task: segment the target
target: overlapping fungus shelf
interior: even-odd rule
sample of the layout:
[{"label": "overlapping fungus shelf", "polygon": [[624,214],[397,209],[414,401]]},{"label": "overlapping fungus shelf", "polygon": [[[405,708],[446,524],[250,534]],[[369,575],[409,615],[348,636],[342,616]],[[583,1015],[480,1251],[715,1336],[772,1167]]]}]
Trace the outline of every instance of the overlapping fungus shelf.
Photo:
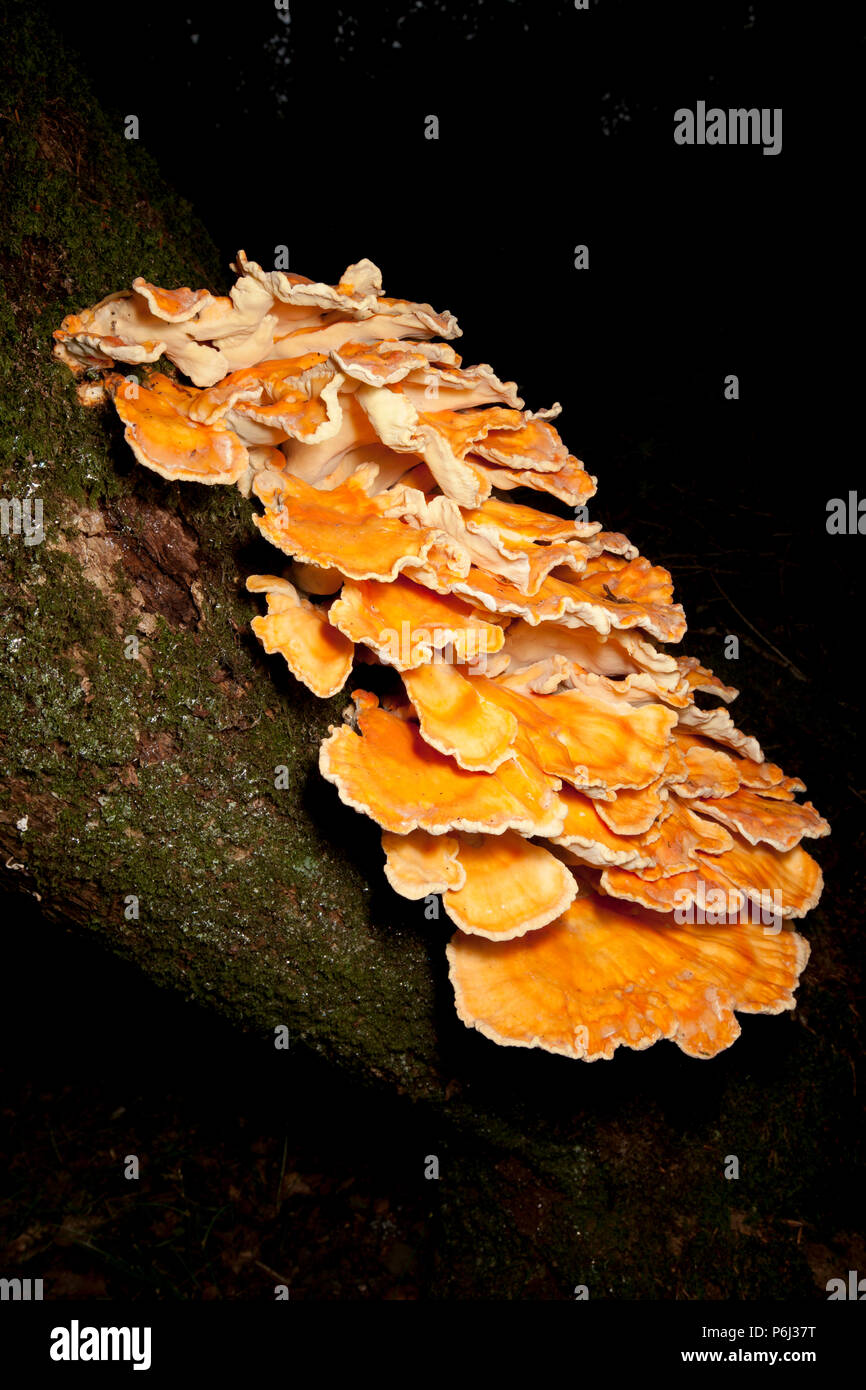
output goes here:
[{"label": "overlapping fungus shelf", "polygon": [[[465,367],[449,341],[461,335],[452,314],[383,295],[379,269],[368,260],[349,266],[336,287],[261,267],[239,252],[230,296],[155,287],[143,280],[62,323],[55,352],[82,380],[83,401],[110,394],[137,460],[167,480],[236,486],[261,507],[252,520],[274,549],[274,572],[245,579],[267,608],[252,624],[267,653],[281,653],[294,676],[319,697],[332,697],[375,664],[391,669],[393,684],[387,697],[356,688],[344,722],[323,741],[319,765],[344,802],[381,826],[387,878],[395,892],[415,901],[437,895],[456,928],[447,952],[459,1018],[498,1043],[542,1048],[590,1061],[669,1037],[690,1055],[710,1058],[740,1033],[735,1014],[790,1010],[809,945],[790,925],[818,902],[821,872],[800,842],[830,830],[810,803],[795,800],[804,785],[767,761],[757,741],[736,728],[726,707],[738,694],[695,660],[669,651],[687,627],[667,572],[641,556],[627,538],[584,518],[597,481],[567,449],[554,425],[560,406],[532,412],[488,364]],[[152,367],[163,356],[192,384],[183,384]],[[534,491],[537,507],[514,501],[516,489]],[[142,368],[141,383],[123,376],[117,365]]]}]

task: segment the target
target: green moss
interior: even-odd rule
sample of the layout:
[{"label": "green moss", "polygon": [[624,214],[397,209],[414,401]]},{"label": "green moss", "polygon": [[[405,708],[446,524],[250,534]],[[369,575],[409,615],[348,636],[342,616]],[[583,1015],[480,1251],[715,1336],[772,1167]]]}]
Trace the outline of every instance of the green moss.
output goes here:
[{"label": "green moss", "polygon": [[[0,637],[7,658],[2,667],[4,805],[47,796],[57,806],[51,834],[22,839],[29,870],[46,902],[57,885],[77,878],[99,906],[89,920],[114,948],[193,997],[210,996],[241,1023],[264,1030],[281,1021],[348,1064],[406,1081],[410,1073],[436,1087],[428,943],[412,933],[389,962],[385,927],[369,924],[367,879],[312,826],[302,800],[321,738],[339,711],[274,688],[269,668],[247,633],[255,607],[240,585],[239,549],[251,541],[250,506],[234,490],[171,489],[134,468],[110,410],[81,408],[69,372],[51,360],[52,333],[63,317],[144,275],[158,283],[221,286],[222,274],[213,245],[185,202],[163,184],[146,151],[122,138],[122,122],[106,118],[54,39],[24,5],[9,6],[2,63],[6,121],[0,156],[4,209],[0,311],[0,388],[5,426],[0,437],[0,485],[4,496],[41,498],[46,541],[28,548],[16,537],[5,538]],[[160,619],[155,633],[140,636],[143,661],[127,660],[117,614],[129,610],[128,632],[136,630],[129,580],[117,566],[107,595],[83,577],[78,508],[97,510],[132,492],[145,503],[173,507],[200,538],[204,619],[193,632]],[[407,979],[429,1020],[423,1026],[405,1010]],[[139,921],[124,921],[125,895],[140,897]],[[291,767],[291,790],[275,789],[275,767]],[[363,999],[376,999],[375,1019],[364,1018]]]}]

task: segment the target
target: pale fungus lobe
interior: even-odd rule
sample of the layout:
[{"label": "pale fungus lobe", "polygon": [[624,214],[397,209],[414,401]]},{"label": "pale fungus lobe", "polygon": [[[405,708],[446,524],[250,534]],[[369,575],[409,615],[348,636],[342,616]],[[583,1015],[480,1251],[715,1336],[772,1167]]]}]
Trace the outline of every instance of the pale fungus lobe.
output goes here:
[{"label": "pale fungus lobe", "polygon": [[[459,1018],[491,1040],[592,1061],[669,1038],[692,1057],[712,1057],[737,1039],[736,1012],[774,1014],[790,1008],[810,947],[791,926],[819,901],[822,872],[801,842],[830,833],[798,780],[766,760],[757,740],[737,728],[726,707],[738,693],[695,660],[668,650],[687,630],[668,572],[642,556],[626,537],[582,518],[597,484],[554,427],[561,406],[532,411],[488,363],[465,367],[451,343],[461,332],[450,312],[384,295],[380,270],[366,259],[348,267],[335,285],[263,268],[240,251],[231,293],[159,288],[144,279],[65,320],[55,333],[57,357],[75,372],[83,405],[111,399],[136,459],[168,481],[233,484],[252,502],[252,522],[272,548],[275,572],[245,578],[248,591],[263,595],[266,611],[252,620],[254,634],[314,696],[331,698],[366,670],[380,694],[361,689],[320,748],[319,768],[343,802],[381,826],[387,882],[408,901],[436,899],[456,929],[446,952]],[[513,500],[514,489],[536,493],[536,506]]]}]

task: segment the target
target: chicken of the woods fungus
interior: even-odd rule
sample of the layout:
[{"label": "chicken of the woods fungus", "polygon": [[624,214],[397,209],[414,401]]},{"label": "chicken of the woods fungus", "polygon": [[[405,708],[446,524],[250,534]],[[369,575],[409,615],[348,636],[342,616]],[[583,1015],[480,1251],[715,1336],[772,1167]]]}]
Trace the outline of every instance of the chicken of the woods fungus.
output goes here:
[{"label": "chicken of the woods fungus", "polygon": [[450,342],[462,332],[450,312],[383,295],[380,270],[367,259],[348,267],[336,286],[259,266],[239,251],[231,294],[161,289],[144,280],[63,321],[54,352],[79,378],[82,402],[109,394],[138,462],[169,480],[234,485],[261,505],[251,520],[274,549],[273,573],[246,577],[247,590],[263,595],[266,612],[252,620],[254,633],[315,696],[331,697],[376,665],[381,698],[361,688],[320,748],[320,769],[345,803],[381,826],[387,880],[398,895],[441,906],[457,928],[446,950],[459,1018],[499,1044],[543,1049],[590,1061],[670,1038],[691,1057],[711,1058],[740,1033],[735,1014],[789,1011],[810,947],[792,927],[820,898],[822,873],[800,842],[830,831],[811,803],[794,800],[805,786],[766,760],[757,740],[736,728],[726,707],[737,693],[692,658],[672,654],[687,626],[667,572],[641,556],[627,538],[584,518],[597,481],[567,449],[555,427],[560,405],[534,411],[486,364],[465,367]]}]

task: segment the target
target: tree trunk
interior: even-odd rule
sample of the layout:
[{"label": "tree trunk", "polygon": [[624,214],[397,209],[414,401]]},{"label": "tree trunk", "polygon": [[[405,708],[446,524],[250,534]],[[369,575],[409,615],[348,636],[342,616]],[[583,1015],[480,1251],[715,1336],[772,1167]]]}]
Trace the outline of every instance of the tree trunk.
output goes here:
[{"label": "tree trunk", "polygon": [[122,129],[100,112],[53,41],[18,14],[16,47],[5,52],[9,118],[3,125],[2,201],[10,215],[3,251],[2,495],[5,499],[0,727],[5,788],[0,823],[4,883],[38,895],[44,915],[91,929],[154,977],[258,1030],[286,1023],[294,1036],[341,1062],[426,1096],[440,1090],[432,958],[442,959],[441,929],[432,938],[421,912],[388,900],[377,833],[344,807],[316,771],[317,748],[347,699],[319,702],[263,655],[248,626],[259,605],[244,592],[244,575],[273,565],[272,552],[255,538],[250,505],[233,489],[170,485],[137,466],[124,443],[111,406],[82,407],[69,371],[51,359],[51,332],[65,314],[129,284],[136,273],[163,284],[215,285],[221,278],[213,245]]},{"label": "tree trunk", "polygon": [[[564,1298],[593,1271],[593,1291],[643,1298],[679,1287],[666,1238],[673,1190],[652,1173],[680,1173],[679,1200],[727,1231],[719,1166],[734,1133],[757,1149],[753,1168],[773,1172],[777,1131],[799,1133],[794,1107],[811,1066],[824,1081],[814,1038],[792,1028],[757,1084],[720,1064],[700,1078],[717,1091],[691,1138],[686,1120],[672,1131],[652,1096],[660,1080],[677,1099],[696,1066],[670,1052],[593,1067],[487,1042],[457,1021],[443,956],[449,923],[425,920],[423,905],[396,898],[386,886],[377,828],[345,807],[317,770],[318,746],[347,700],[318,701],[292,680],[280,659],[265,659],[248,625],[260,606],[243,589],[244,576],[273,567],[273,554],[251,526],[251,506],[234,489],[165,483],[134,463],[111,407],[83,408],[68,371],[51,358],[51,333],[64,316],[143,276],[157,284],[220,287],[223,273],[206,232],[115,118],[102,114],[69,56],[24,4],[14,4],[1,55],[0,198],[4,222],[0,259],[0,495],[5,500],[0,579],[0,876],[3,888],[35,895],[46,918],[92,934],[158,982],[210,1007],[272,1046],[275,1027],[288,1027],[292,1047],[316,1051],[361,1081],[387,1086],[429,1110],[432,1154],[448,1146],[448,1134],[481,1139],[476,1166],[444,1163],[443,1288],[476,1289],[488,1296],[521,1296],[529,1287]],[[748,1285],[766,1297],[778,1271]],[[495,1278],[481,1268],[481,1246],[496,1267]],[[805,1293],[811,1285],[802,1260],[796,1274]],[[770,1179],[765,1210],[776,1212]]]}]

